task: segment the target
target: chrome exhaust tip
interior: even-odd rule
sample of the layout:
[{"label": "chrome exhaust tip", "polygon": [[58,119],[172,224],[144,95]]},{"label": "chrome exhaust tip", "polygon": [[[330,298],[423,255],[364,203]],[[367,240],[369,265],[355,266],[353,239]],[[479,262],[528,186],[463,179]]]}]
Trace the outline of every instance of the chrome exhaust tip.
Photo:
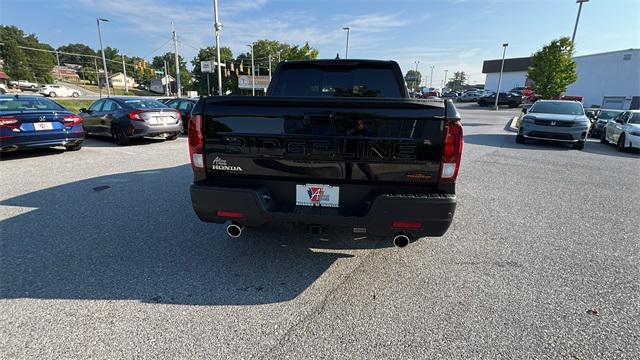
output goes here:
[{"label": "chrome exhaust tip", "polygon": [[404,234],[398,234],[394,236],[393,241],[394,246],[401,248],[406,247],[410,242],[410,240],[408,236]]},{"label": "chrome exhaust tip", "polygon": [[239,224],[235,223],[231,223],[231,224],[227,226],[226,231],[227,235],[232,238],[237,238],[241,236],[243,228],[243,226]]}]

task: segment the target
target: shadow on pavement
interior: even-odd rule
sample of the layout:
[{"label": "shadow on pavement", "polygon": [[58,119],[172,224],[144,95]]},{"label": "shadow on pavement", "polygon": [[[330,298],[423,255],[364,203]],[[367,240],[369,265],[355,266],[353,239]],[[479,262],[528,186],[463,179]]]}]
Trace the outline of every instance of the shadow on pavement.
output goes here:
[{"label": "shadow on pavement", "polygon": [[[91,136],[84,140],[83,147],[122,147],[114,143],[112,139],[105,137]],[[157,138],[136,138],[131,140],[130,146],[145,145],[149,145],[163,142],[168,140]]]},{"label": "shadow on pavement", "polygon": [[30,193],[1,201],[0,205],[33,208],[33,210],[0,220],[0,298],[131,300],[154,303],[206,305],[241,305],[274,303],[293,299],[311,285],[338,259],[353,257],[338,250],[390,246],[390,243],[372,240],[354,241],[343,235],[328,242],[319,242],[299,233],[284,231],[280,228],[247,229],[240,239],[228,239],[224,233],[224,226],[200,222],[192,210],[188,189],[192,176],[189,164],[176,167],[117,174],[83,180]]},{"label": "shadow on pavement", "polygon": [[528,139],[525,144],[517,144],[515,141],[515,133],[509,134],[472,134],[464,136],[464,143],[513,149],[534,150],[571,151],[581,151],[594,154],[623,157],[636,157],[637,155],[630,152],[618,152],[614,146],[602,144],[593,140],[589,140],[585,145],[584,150],[574,150],[570,144],[562,142]]},{"label": "shadow on pavement", "polygon": [[0,161],[4,161],[24,159],[51,155],[58,155],[62,154],[66,151],[64,147],[57,147],[53,148],[40,148],[21,150],[8,152],[4,152],[0,153]]}]

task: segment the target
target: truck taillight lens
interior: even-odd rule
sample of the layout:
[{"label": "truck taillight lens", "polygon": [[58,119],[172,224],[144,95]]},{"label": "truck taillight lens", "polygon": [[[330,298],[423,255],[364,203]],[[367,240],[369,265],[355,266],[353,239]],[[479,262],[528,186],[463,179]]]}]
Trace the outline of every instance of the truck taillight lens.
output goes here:
[{"label": "truck taillight lens", "polygon": [[69,115],[63,117],[64,126],[66,127],[70,127],[81,124],[83,123],[83,119],[80,116],[76,115]]},{"label": "truck taillight lens", "polygon": [[188,137],[190,157],[193,170],[200,170],[204,169],[204,149],[202,129],[202,116],[198,114],[192,116],[189,122],[188,129]]},{"label": "truck taillight lens", "polygon": [[0,117],[0,128],[7,128],[14,129],[19,127],[18,120],[17,118],[13,117]]},{"label": "truck taillight lens", "polygon": [[445,129],[445,134],[443,152],[441,167],[441,180],[451,182],[455,181],[458,175],[461,159],[463,144],[463,130],[460,121],[457,121],[446,124]]}]

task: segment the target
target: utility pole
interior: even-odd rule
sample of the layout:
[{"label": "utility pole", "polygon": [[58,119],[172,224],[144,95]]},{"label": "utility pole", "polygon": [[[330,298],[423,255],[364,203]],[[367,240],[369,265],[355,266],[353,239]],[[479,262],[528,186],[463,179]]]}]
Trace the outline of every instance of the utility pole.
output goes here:
[{"label": "utility pole", "polygon": [[124,75],[125,93],[126,94],[128,94],[128,80],[127,76],[126,67],[125,63],[124,54],[120,57],[122,57],[122,63]]},{"label": "utility pole", "polygon": [[172,31],[174,46],[175,63],[176,69],[176,89],[177,97],[181,97],[181,83],[180,76],[179,59],[178,50],[177,37],[173,22],[172,23]]},{"label": "utility pole", "polygon": [[584,2],[588,2],[590,0],[576,0],[576,3],[579,3],[579,7],[575,24],[574,28],[571,42],[573,47],[574,43],[576,34],[580,16],[581,12],[582,6]]},{"label": "utility pole", "polygon": [[415,69],[415,77],[413,89],[414,95],[415,98],[416,96],[415,91],[416,93],[416,88],[417,88],[419,84],[418,81],[418,69],[419,61],[415,61],[416,68]]},{"label": "utility pole", "polygon": [[430,69],[431,69],[430,78],[430,83],[429,87],[432,88],[433,84],[433,73],[435,66],[431,66]]},{"label": "utility pole", "polygon": [[165,95],[168,96],[169,96],[169,82],[167,68],[167,63],[165,59],[164,61],[164,73],[165,91]]},{"label": "utility pole", "polygon": [[499,109],[498,101],[500,93],[500,90],[503,72],[506,49],[508,47],[508,43],[504,43],[502,44],[503,48],[503,55],[502,59],[500,72],[499,77],[498,85],[496,93],[496,97],[494,106],[495,110]]},{"label": "utility pole", "polygon": [[252,96],[255,96],[255,76],[254,57],[253,44],[250,44],[246,46],[249,46],[251,49],[251,62],[252,82]]},{"label": "utility pole", "polygon": [[108,79],[108,75],[106,61],[103,45],[102,37],[101,33],[100,24],[101,21],[105,22],[109,22],[109,20],[102,18],[97,18],[96,21],[97,21],[97,25],[100,43],[102,57],[103,63],[104,74],[106,87],[107,87],[107,96],[110,97],[111,93]]},{"label": "utility pole", "polygon": [[56,49],[55,53],[57,61],[57,66],[60,66],[60,61],[58,52]]},{"label": "utility pole", "polygon": [[272,67],[271,60],[271,56],[270,53],[268,57],[269,69],[269,80],[271,80],[271,75],[272,77],[271,72],[272,71],[271,68]]},{"label": "utility pole", "polygon": [[99,85],[99,74],[97,64],[97,60],[94,56],[94,63],[96,75],[96,79],[99,90],[99,93],[101,99],[102,97],[102,89]]},{"label": "utility pole", "polygon": [[348,59],[349,42],[350,28],[350,27],[346,26],[348,27],[343,27],[343,30],[347,31],[346,42],[345,59]]},{"label": "utility pole", "polygon": [[277,52],[278,56],[278,63],[282,62],[281,61],[281,51],[279,51]]},{"label": "utility pole", "polygon": [[219,22],[218,13],[218,0],[214,0],[214,19],[215,23],[214,23],[216,42],[216,52],[218,61],[217,62],[217,68],[218,90],[218,95],[223,97],[224,93],[222,87],[222,78],[221,63],[220,40],[220,32],[222,28],[222,24]]},{"label": "utility pole", "polygon": [[443,87],[442,90],[444,90],[444,89],[447,85],[447,80],[448,70],[444,70],[445,74],[443,83]]}]

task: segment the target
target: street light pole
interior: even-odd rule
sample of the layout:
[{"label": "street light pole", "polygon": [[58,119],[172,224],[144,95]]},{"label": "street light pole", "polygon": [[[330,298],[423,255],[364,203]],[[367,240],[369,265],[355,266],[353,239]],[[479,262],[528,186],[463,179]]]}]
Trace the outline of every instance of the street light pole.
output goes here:
[{"label": "street light pole", "polygon": [[443,87],[442,91],[447,86],[447,82],[448,70],[444,70],[445,74],[443,82]]},{"label": "street light pole", "polygon": [[174,23],[173,22],[171,23],[172,27],[172,34],[174,45],[175,66],[176,68],[176,92],[178,97],[181,97],[181,81],[180,74],[179,61],[178,48],[177,35],[174,27]]},{"label": "street light pole", "polygon": [[414,93],[414,97],[416,96],[415,91],[416,93],[416,88],[417,88],[419,84],[418,81],[418,69],[419,61],[416,61],[414,62],[416,66],[415,71],[415,77],[413,89]]},{"label": "street light pole", "polygon": [[109,98],[111,94],[109,85],[107,68],[105,55],[104,51],[102,38],[100,24],[101,21],[105,22],[109,22],[109,20],[102,18],[98,18],[96,19],[97,23],[97,27],[98,31],[101,50],[103,65],[104,74],[106,87],[107,87],[107,95]]},{"label": "street light pole", "polygon": [[346,42],[345,59],[348,59],[349,41],[350,31],[350,27],[343,27],[342,29],[346,31],[347,31]]},{"label": "street light pole", "polygon": [[122,54],[122,61],[124,77],[125,90],[125,94],[128,94],[128,80],[127,76],[126,67],[125,63],[124,54]]},{"label": "street light pole", "polygon": [[579,3],[579,7],[575,24],[574,28],[571,42],[573,47],[575,39],[576,34],[580,16],[583,3],[586,2],[590,1],[588,0],[576,0],[576,3]]},{"label": "street light pole", "polygon": [[216,42],[217,65],[218,95],[223,97],[224,93],[222,87],[222,77],[221,64],[220,41],[220,32],[222,28],[222,24],[219,22],[218,13],[218,0],[214,0],[214,19],[215,23],[214,23]]},{"label": "street light pole", "polygon": [[255,96],[255,76],[254,57],[253,44],[250,44],[246,46],[249,46],[251,49],[251,62],[252,82],[252,96]]},{"label": "street light pole", "polygon": [[500,94],[500,90],[503,72],[506,49],[508,47],[508,43],[504,43],[502,44],[503,48],[503,54],[500,71],[498,85],[496,93],[496,97],[494,106],[495,110],[499,110],[498,103],[499,96]]},{"label": "street light pole", "polygon": [[[433,84],[433,73],[435,66],[431,66],[430,69],[431,67],[430,79],[430,83],[429,87],[432,88]],[[431,92],[431,89],[430,90]]]}]

